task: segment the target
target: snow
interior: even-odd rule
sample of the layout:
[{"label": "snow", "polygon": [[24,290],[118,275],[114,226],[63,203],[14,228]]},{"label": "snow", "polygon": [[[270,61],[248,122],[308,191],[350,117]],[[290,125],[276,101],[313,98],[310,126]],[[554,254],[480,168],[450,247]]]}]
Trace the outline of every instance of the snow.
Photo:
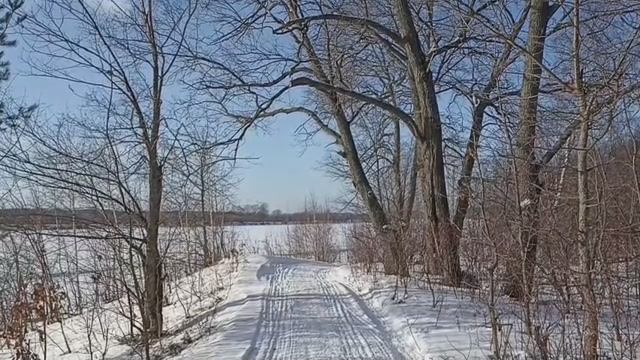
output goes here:
[{"label": "snow", "polygon": [[396,359],[406,358],[393,342],[391,334],[387,332],[378,318],[352,289],[331,279],[332,266],[322,263],[284,258],[251,256],[225,304],[220,308],[218,320],[220,325],[214,335],[202,339],[179,355],[176,359]]},{"label": "snow", "polygon": [[[408,284],[406,294],[402,286],[396,295],[396,278],[379,274],[364,274],[355,267],[255,254],[266,250],[264,244],[284,244],[287,225],[237,226],[237,245],[245,254],[238,260],[228,260],[184,278],[166,283],[170,302],[164,309],[166,335],[151,350],[164,358],[183,359],[404,359],[412,360],[443,359],[486,359],[491,357],[491,331],[487,305],[482,290],[456,289],[438,285],[430,289],[422,280],[412,279]],[[71,354],[64,354],[65,347],[60,324],[52,324],[47,327],[48,359],[120,359],[141,358],[131,346],[125,301],[121,300],[112,303],[100,304],[64,321],[62,325],[71,348]],[[499,299],[497,305],[505,330],[501,342],[518,348],[510,348],[509,353],[523,358],[522,322],[516,311],[516,306],[507,299]],[[42,355],[38,332],[34,331],[28,335],[34,348]],[[539,311],[549,317],[544,321],[558,321],[558,311]],[[0,360],[12,359],[11,351],[0,348]],[[346,243],[343,228],[337,242]]]},{"label": "snow", "polygon": [[[273,255],[284,255],[288,253],[287,244],[287,234],[293,225],[280,224],[276,225],[273,224],[269,225],[237,225],[232,227],[234,232],[237,236],[237,246],[248,254]],[[338,236],[334,241],[338,248],[341,249],[348,247],[348,242],[345,235],[346,235],[348,227],[354,225],[350,223],[338,223],[336,224],[329,224],[335,229],[334,233]]]},{"label": "snow", "polygon": [[219,308],[216,318],[217,325],[210,336],[201,339],[178,355],[175,359],[413,359],[487,359],[491,354],[490,343],[491,333],[485,305],[462,291],[441,287],[432,294],[426,289],[411,285],[402,301],[393,301],[395,281],[393,277],[373,276],[356,273],[348,266],[338,266],[306,260],[250,255],[243,267],[226,300]]},{"label": "snow", "polygon": [[[425,288],[410,287],[406,298],[401,302],[391,300],[394,294],[394,278],[355,274],[350,267],[289,258],[248,255],[236,264],[230,260],[170,284],[171,302],[164,309],[166,336],[152,348],[154,353],[175,359],[393,359],[486,359],[490,353],[490,330],[485,309],[477,301],[445,289],[439,289],[433,298]],[[108,359],[140,358],[127,343],[128,321],[122,313],[121,303],[115,302],[64,321],[65,332],[73,353],[64,355],[60,323],[48,326],[49,341],[47,359],[87,359],[103,356]],[[0,351],[0,360],[9,360],[12,354],[6,349]],[[38,349],[38,335],[34,332],[29,336]],[[88,332],[92,332],[91,352],[89,348]]]},{"label": "snow", "polygon": [[395,335],[407,350],[411,359],[487,359],[491,354],[490,344],[491,332],[486,307],[460,291],[444,288],[435,289],[433,294],[427,289],[413,285],[408,286],[406,296],[402,287],[398,291],[401,301],[394,300],[395,286],[395,277],[381,275],[377,277],[358,273],[356,276],[349,266],[341,266],[335,268],[332,274],[334,281],[341,282],[354,289],[380,318],[382,323]]},{"label": "snow", "polygon": [[211,335],[201,339],[174,359],[413,359],[486,359],[491,355],[490,342],[491,332],[485,306],[462,291],[444,288],[436,289],[433,295],[425,288],[409,287],[407,296],[401,301],[393,301],[394,277],[355,274],[349,266],[338,266],[305,260],[251,255],[238,276],[237,281],[229,293],[229,297],[221,306],[216,320],[218,324]]},{"label": "snow", "polygon": [[252,341],[257,327],[261,298],[266,285],[256,277],[262,264],[267,260],[263,257],[258,255],[250,255],[243,264],[225,301],[217,308],[216,323],[211,335],[201,339],[174,358],[179,359],[241,359]]},{"label": "snow", "polygon": [[[100,358],[111,359],[120,358],[125,359],[136,358],[135,349],[128,345],[129,330],[128,309],[126,298],[106,304],[95,303],[95,307],[86,310],[81,314],[64,320],[62,324],[56,323],[47,326],[46,348],[48,360],[62,359],[67,360]],[[210,329],[211,316],[219,302],[226,297],[226,293],[237,275],[237,264],[232,260],[227,260],[215,266],[208,268],[175,282],[168,284],[169,304],[163,308],[164,320],[164,329],[168,336],[155,346],[154,352],[164,352],[180,344],[186,336],[190,338],[199,338]],[[39,324],[38,328],[27,335],[32,349],[43,359],[44,347],[39,335],[43,325]],[[13,359],[13,354],[9,348],[0,343],[0,360]],[[71,349],[71,354],[66,351],[65,336]],[[139,316],[134,309],[134,316],[139,320]]]}]

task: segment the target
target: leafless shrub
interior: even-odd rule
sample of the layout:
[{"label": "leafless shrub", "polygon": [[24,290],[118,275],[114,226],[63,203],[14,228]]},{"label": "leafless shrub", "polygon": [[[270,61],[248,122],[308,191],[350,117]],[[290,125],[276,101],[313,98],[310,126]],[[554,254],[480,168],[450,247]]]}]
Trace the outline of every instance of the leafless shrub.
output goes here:
[{"label": "leafless shrub", "polygon": [[329,208],[320,206],[315,199],[312,197],[306,201],[305,212],[307,215],[307,221],[299,224],[288,225],[285,234],[286,239],[285,244],[287,254],[291,256],[312,258],[317,261],[329,262],[333,262],[337,260],[339,253],[338,243],[337,240],[339,235],[334,225],[330,223],[327,214],[329,214]]}]

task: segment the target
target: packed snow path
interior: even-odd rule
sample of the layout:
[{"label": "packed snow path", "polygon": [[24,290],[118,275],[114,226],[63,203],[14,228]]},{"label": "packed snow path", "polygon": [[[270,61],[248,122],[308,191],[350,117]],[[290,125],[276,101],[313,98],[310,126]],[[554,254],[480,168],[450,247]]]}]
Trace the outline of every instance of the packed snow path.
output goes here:
[{"label": "packed snow path", "polygon": [[327,276],[331,268],[325,264],[287,259],[272,258],[258,270],[258,277],[269,281],[268,291],[263,300],[259,323],[253,346],[245,355],[246,359],[404,359],[400,352],[395,348],[380,322],[359,297],[345,285],[333,281]]}]

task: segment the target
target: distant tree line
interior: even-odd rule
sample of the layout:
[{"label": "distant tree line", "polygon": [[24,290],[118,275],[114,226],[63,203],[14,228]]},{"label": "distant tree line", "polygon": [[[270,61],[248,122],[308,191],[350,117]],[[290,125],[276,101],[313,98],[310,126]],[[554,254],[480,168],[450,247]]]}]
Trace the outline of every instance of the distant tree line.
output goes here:
[{"label": "distant tree line", "polygon": [[[28,229],[34,227],[43,227],[60,229],[83,228],[88,228],[104,226],[106,222],[112,222],[116,219],[119,223],[128,224],[131,220],[134,224],[137,220],[126,213],[119,211],[105,212],[94,209],[71,210],[63,209],[5,209],[0,211],[0,227],[6,229]],[[311,218],[309,212],[304,211],[287,213],[277,210],[270,212],[247,212],[237,209],[213,214],[215,225],[283,224],[299,224],[308,223]],[[161,213],[161,226],[175,227],[184,225],[181,219],[186,216],[191,220],[189,227],[199,226],[202,221],[202,212],[195,211],[165,211]],[[349,212],[327,212],[317,218],[321,222],[335,223],[358,222],[367,222],[366,214],[361,214]]]}]

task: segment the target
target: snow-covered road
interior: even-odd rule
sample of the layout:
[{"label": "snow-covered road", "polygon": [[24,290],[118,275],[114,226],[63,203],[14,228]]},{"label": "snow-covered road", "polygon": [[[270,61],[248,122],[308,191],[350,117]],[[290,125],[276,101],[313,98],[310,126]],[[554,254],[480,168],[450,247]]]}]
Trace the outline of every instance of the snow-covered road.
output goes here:
[{"label": "snow-covered road", "polygon": [[223,325],[215,331],[216,335],[208,339],[204,338],[181,354],[184,359],[283,359],[406,359],[394,345],[381,322],[358,295],[348,287],[329,276],[333,267],[321,263],[283,258],[264,258],[261,265],[253,267],[253,276],[240,279],[239,287],[245,289],[246,293],[221,311]]},{"label": "snow-covered road", "polygon": [[392,343],[381,323],[358,296],[344,285],[331,280],[327,275],[331,268],[323,264],[287,259],[271,259],[259,269],[258,277],[268,279],[269,283],[268,291],[264,299],[258,331],[253,348],[244,358],[249,359],[402,359],[402,356]]}]

